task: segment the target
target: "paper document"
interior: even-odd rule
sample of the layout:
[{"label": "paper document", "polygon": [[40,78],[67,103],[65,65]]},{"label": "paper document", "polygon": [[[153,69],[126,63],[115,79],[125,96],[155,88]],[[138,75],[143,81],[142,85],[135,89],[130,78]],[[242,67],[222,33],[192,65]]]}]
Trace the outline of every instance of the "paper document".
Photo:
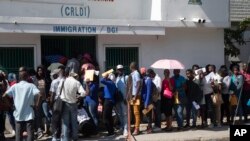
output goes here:
[{"label": "paper document", "polygon": [[213,72],[209,73],[209,74],[205,76],[205,78],[207,82],[211,82],[212,78],[213,80],[215,76],[215,74],[216,73]]},{"label": "paper document", "polygon": [[206,68],[201,68],[196,70],[195,71],[196,76],[200,70],[201,71],[204,73],[206,72]]},{"label": "paper document", "polygon": [[95,72],[95,70],[86,70],[85,73],[84,80],[87,81],[85,80],[89,79],[89,81],[93,81]]},{"label": "paper document", "polygon": [[192,103],[196,110],[200,109],[200,105],[198,104],[194,101]]}]

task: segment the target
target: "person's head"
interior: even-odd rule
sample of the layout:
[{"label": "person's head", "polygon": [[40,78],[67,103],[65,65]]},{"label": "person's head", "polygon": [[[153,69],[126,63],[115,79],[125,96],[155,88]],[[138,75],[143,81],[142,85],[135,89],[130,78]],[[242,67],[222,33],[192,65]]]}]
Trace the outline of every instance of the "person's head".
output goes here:
[{"label": "person's head", "polygon": [[180,69],[174,69],[173,72],[174,76],[179,76],[180,74]]},{"label": "person's head", "polygon": [[188,69],[187,71],[186,69],[186,75],[188,79],[193,79],[194,78],[194,74],[192,69]]},{"label": "person's head", "polygon": [[135,62],[131,62],[130,67],[131,72],[132,71],[137,70],[137,63]]},{"label": "person's head", "polygon": [[16,74],[14,73],[9,73],[8,76],[8,81],[11,82],[18,80],[16,78]]},{"label": "person's head", "polygon": [[59,77],[64,77],[65,75],[65,66],[62,65],[57,68],[60,70],[58,74]]},{"label": "person's head", "polygon": [[44,67],[41,65],[37,67],[37,75],[38,79],[46,77],[45,76],[45,74]]},{"label": "person's head", "polygon": [[216,72],[216,66],[214,65],[209,65],[208,68],[208,72]]},{"label": "person's head", "polygon": [[170,73],[169,69],[164,69],[164,74],[165,78],[169,78],[170,77]]},{"label": "person's head", "polygon": [[26,67],[20,67],[19,70],[19,80],[22,81],[27,81],[28,77],[28,72]]},{"label": "person's head", "polygon": [[89,53],[85,53],[82,58],[83,64],[88,63],[93,63],[93,61],[92,57]]},{"label": "person's head", "polygon": [[151,78],[154,78],[155,77],[155,73],[153,69],[148,69],[147,72],[147,76]]},{"label": "person's head", "polygon": [[234,75],[238,75],[239,73],[239,66],[236,65],[232,67],[232,71]]},{"label": "person's head", "polygon": [[141,67],[140,69],[140,73],[142,77],[146,76],[147,70],[145,67]]},{"label": "person's head", "polygon": [[68,67],[66,67],[64,71],[64,76],[67,77],[69,76],[70,72],[70,68]]},{"label": "person's head", "polygon": [[116,70],[116,71],[119,76],[124,74],[124,69],[123,65],[119,64],[121,65],[117,65]]},{"label": "person's head", "polygon": [[228,75],[228,71],[225,67],[221,67],[218,72],[221,77],[224,77]]},{"label": "person's head", "polygon": [[192,66],[192,70],[194,71],[199,69],[200,68],[199,65],[195,64]]},{"label": "person's head", "polygon": [[248,67],[247,63],[243,63],[242,66],[242,70],[245,72],[247,72]]}]

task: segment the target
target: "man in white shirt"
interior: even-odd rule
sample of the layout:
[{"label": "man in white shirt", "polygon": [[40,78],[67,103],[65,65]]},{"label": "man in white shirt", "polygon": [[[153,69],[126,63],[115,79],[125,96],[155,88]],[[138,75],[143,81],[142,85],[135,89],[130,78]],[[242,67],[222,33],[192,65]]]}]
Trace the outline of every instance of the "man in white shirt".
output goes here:
[{"label": "man in white shirt", "polygon": [[[70,136],[73,141],[74,141],[78,139],[78,133],[77,114],[77,102],[79,97],[83,97],[86,95],[86,91],[85,91],[80,83],[77,79],[78,75],[72,71],[70,74],[66,67],[66,76],[69,74],[69,76],[64,80],[66,81],[61,81],[59,85],[58,90],[59,90],[63,89],[62,90],[60,95],[60,91],[59,92],[60,97],[64,102],[64,106],[62,116],[62,136],[61,141],[66,141],[70,140]],[[69,134],[71,131],[71,137]],[[79,93],[80,95],[77,94]]]}]

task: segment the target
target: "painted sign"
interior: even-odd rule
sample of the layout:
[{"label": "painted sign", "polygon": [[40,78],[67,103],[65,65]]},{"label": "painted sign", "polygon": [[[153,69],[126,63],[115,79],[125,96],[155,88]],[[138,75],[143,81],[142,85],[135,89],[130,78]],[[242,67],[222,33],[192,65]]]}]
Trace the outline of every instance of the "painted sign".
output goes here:
[{"label": "painted sign", "polygon": [[61,16],[64,17],[76,17],[89,18],[90,14],[90,7],[87,5],[62,5],[61,8]]},{"label": "painted sign", "polygon": [[114,35],[165,35],[165,27],[146,27],[138,26],[134,27],[124,26],[115,26],[89,25],[76,25],[68,24],[70,25],[60,24],[57,25],[53,24],[42,24],[44,25],[38,24],[32,24],[34,25],[26,24],[11,24],[3,23],[5,24],[0,24],[0,34],[1,32],[8,33],[25,33],[54,34],[68,34],[89,35],[97,35],[101,34]]}]

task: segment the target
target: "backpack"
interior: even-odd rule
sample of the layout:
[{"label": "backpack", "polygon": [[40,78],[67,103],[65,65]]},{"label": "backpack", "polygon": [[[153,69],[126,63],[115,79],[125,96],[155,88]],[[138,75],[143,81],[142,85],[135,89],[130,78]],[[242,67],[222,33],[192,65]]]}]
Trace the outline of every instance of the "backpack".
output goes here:
[{"label": "backpack", "polygon": [[157,88],[155,84],[152,82],[152,100],[153,102],[157,102],[158,98],[159,100],[160,93],[159,93]]}]

